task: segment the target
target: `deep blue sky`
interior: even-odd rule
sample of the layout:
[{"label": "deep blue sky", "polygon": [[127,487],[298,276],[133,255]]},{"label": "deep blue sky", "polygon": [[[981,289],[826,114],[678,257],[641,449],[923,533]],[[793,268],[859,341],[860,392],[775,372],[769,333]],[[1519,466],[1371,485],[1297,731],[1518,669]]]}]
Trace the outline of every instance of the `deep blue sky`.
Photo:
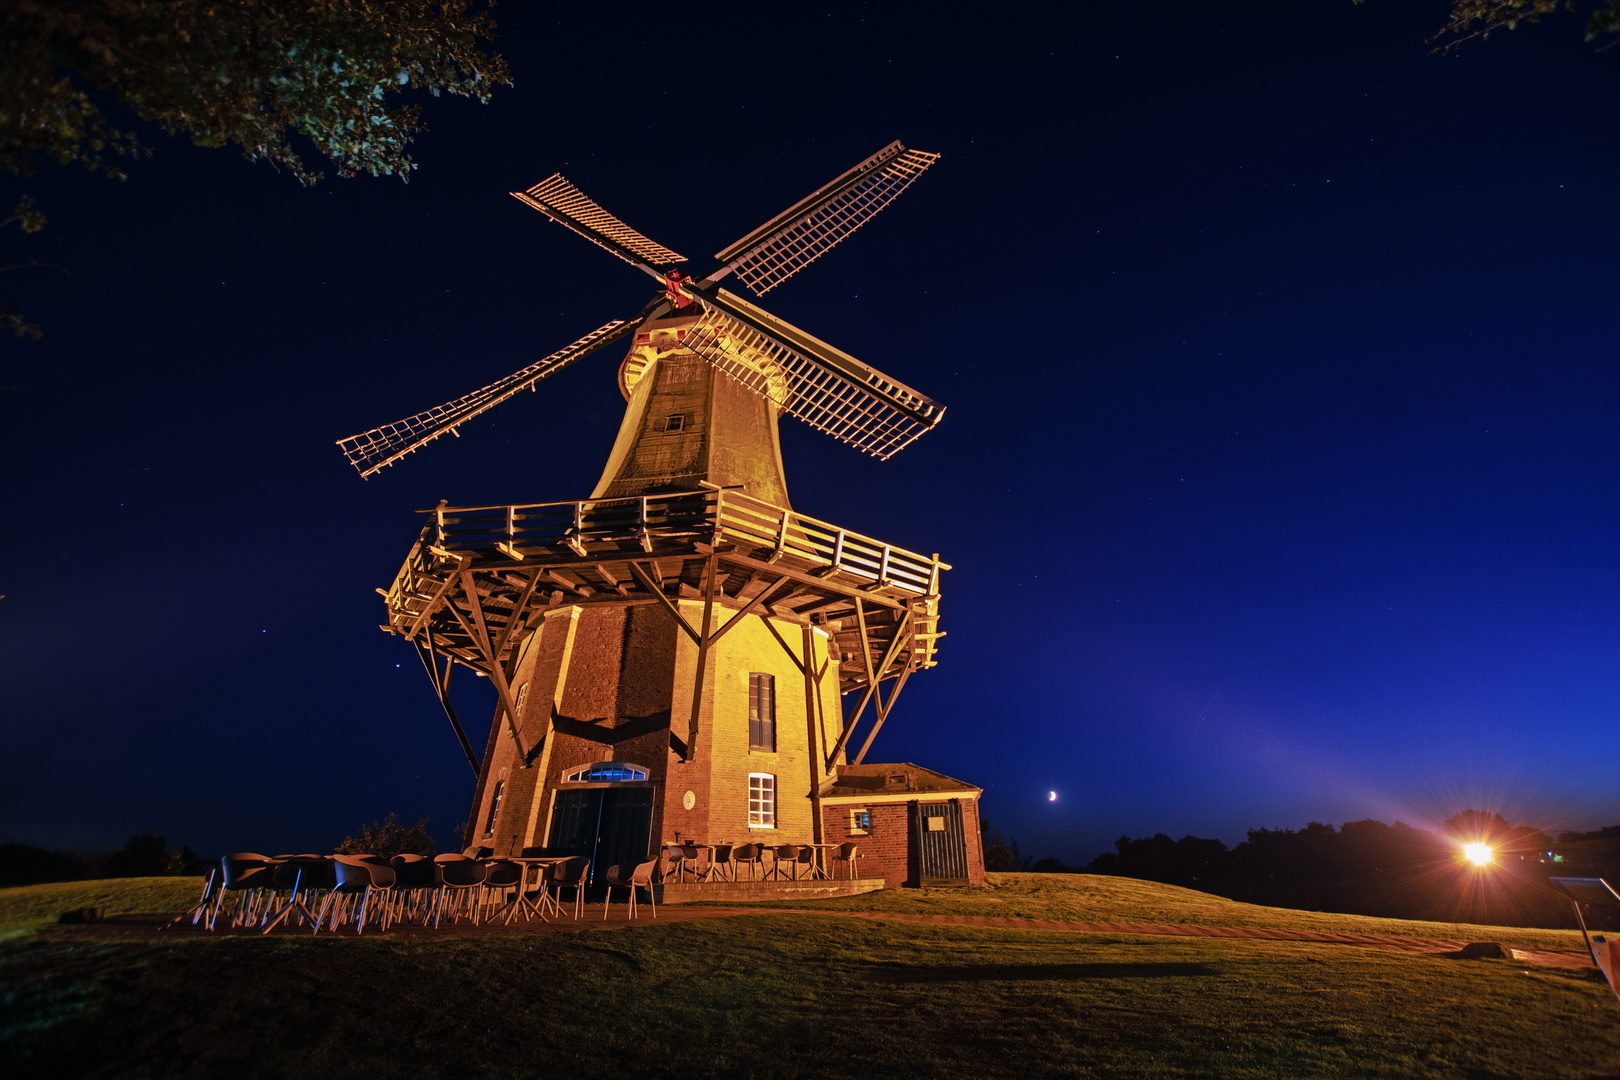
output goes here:
[{"label": "deep blue sky", "polygon": [[[472,780],[412,651],[377,629],[386,586],[431,504],[576,499],[597,478],[622,410],[611,356],[584,362],[369,482],[359,480],[332,440],[468,392],[641,305],[646,279],[505,195],[559,170],[618,216],[697,261],[895,137],[945,157],[868,228],[769,298],[770,309],[947,404],[943,425],[886,464],[783,420],[790,489],[797,509],[947,560],[941,666],[912,680],[872,756],[918,762],[986,787],[984,814],[1030,852],[1087,860],[1123,833],[1242,837],[1244,829],[1374,817],[1427,826],[1468,805],[1554,831],[1620,822],[1620,578],[1616,540],[1620,155],[1614,118],[1620,50],[1596,56],[1569,15],[1437,58],[1423,46],[1445,3],[1074,6],[967,18],[840,2],[777,16],[650,6],[641,15],[497,9],[515,85],[486,105],[431,100],[415,180],[329,180],[313,190],[235,155],[147,132],[158,153],[121,184],[54,166],[0,184],[0,202],[30,191],[51,217],[46,232],[0,243],[72,269],[0,275],[0,301],[46,323],[43,342],[0,341],[0,494],[0,835],[47,845],[114,845],[146,827],[203,851],[317,849],[383,813],[429,817],[445,842],[466,811]],[[490,707],[469,678],[462,708],[480,746]]]}]

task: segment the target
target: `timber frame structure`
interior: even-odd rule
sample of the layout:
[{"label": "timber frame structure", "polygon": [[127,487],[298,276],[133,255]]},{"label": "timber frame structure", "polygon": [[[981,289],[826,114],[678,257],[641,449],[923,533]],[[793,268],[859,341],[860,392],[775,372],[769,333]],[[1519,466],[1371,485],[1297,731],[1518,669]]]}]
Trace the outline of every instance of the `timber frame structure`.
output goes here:
[{"label": "timber frame structure", "polygon": [[[691,712],[684,740],[671,724],[670,746],[683,761],[691,761],[704,694],[703,659],[714,644],[749,615],[758,614],[810,685],[820,685],[832,661],[808,671],[772,624],[773,619],[818,626],[836,641],[839,693],[860,693],[825,760],[829,769],[845,753],[869,704],[874,717],[853,763],[860,764],[913,671],[935,665],[940,573],[951,568],[935,555],[925,557],[717,485],[696,490],[570,502],[464,507],[439,506],[419,512],[432,516],[384,596],[390,620],[382,628],[414,644],[475,775],[481,766],[447,694],[457,663],[491,680],[520,761],[534,762],[549,735],[524,746],[511,682],[524,639],[540,624],[546,611],[562,605],[659,604],[698,648],[699,659]],[[676,600],[702,600],[697,626],[684,617]]]}]

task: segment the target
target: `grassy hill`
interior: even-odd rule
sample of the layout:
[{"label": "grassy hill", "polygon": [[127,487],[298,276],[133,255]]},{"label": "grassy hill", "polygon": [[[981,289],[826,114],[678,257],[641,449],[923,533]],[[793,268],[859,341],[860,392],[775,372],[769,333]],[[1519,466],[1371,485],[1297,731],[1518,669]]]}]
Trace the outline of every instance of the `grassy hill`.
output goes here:
[{"label": "grassy hill", "polygon": [[[595,932],[408,941],[383,935],[248,939],[184,935],[160,942],[100,942],[33,932],[55,910],[98,903],[112,911],[179,909],[193,901],[197,883],[181,879],[133,879],[0,890],[0,925],[13,931],[0,950],[0,1068],[8,1077],[281,1075],[310,1070],[341,1076],[566,1076],[973,1077],[1088,1076],[1173,1077],[1588,1077],[1620,1074],[1620,1004],[1586,972],[1307,943],[1036,931],[766,914]],[[1064,875],[1001,875],[989,889],[882,893],[818,907],[1127,922],[1172,922],[1509,941],[1532,948],[1569,947],[1579,934],[1413,923],[1258,908],[1152,882]]]}]

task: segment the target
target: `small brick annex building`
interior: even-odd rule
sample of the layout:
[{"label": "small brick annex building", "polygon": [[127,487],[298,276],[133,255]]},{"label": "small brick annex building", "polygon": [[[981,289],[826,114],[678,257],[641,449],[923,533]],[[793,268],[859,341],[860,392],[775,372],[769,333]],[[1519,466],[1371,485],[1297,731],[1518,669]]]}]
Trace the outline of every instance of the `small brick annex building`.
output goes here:
[{"label": "small brick annex building", "polygon": [[845,765],[820,797],[827,843],[856,842],[860,858],[858,873],[866,877],[882,877],[888,887],[959,884],[982,885],[984,872],[982,838],[978,808],[981,789],[909,763]]},{"label": "small brick annex building", "polygon": [[[590,857],[593,876],[655,857],[669,844],[858,845],[857,874],[892,886],[983,882],[977,788],[912,764],[870,764],[864,759],[909,678],[936,664],[942,561],[797,512],[789,504],[777,427],[783,412],[884,459],[939,422],[943,406],[713,284],[791,239],[791,259],[811,260],[893,197],[936,157],[895,143],[752,234],[708,277],[697,282],[661,265],[681,259],[628,229],[557,176],[518,195],[524,202],[659,278],[664,288],[635,323],[612,323],[565,350],[463,400],[342,442],[352,461],[367,476],[550,371],[610,341],[631,340],[617,377],[626,412],[600,480],[589,498],[565,502],[435,508],[385,596],[389,630],[415,645],[477,780],[466,842],[503,856],[542,851]],[[498,700],[481,756],[454,711],[448,689],[457,666],[487,679]],[[805,247],[806,230],[832,230]]]}]

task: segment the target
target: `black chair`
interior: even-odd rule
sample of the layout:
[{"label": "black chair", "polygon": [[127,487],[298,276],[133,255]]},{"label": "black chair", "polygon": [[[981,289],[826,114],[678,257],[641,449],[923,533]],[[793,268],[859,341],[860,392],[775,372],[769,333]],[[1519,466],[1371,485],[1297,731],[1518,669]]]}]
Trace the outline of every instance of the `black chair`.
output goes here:
[{"label": "black chair", "polygon": [[375,857],[336,855],[331,859],[335,878],[334,885],[321,909],[315,928],[317,933],[327,913],[331,911],[330,929],[335,931],[346,913],[355,920],[357,935],[362,933],[367,919],[376,918],[380,929],[386,929],[389,923],[390,895],[395,878],[392,868]]},{"label": "black chair", "polygon": [[266,934],[294,914],[313,924],[317,921],[307,902],[323,888],[329,888],[335,882],[327,859],[321,856],[300,856],[286,859],[272,868],[273,893],[287,893],[284,903],[274,914],[269,914],[262,932]]},{"label": "black chair", "polygon": [[467,901],[474,925],[478,924],[478,907],[474,901],[475,891],[483,886],[487,873],[486,865],[467,856],[454,854],[442,854],[435,858],[438,889],[435,904],[434,927],[440,926],[446,900],[454,897],[456,906],[452,915],[453,921],[460,917],[460,907],[463,900]]},{"label": "black chair", "polygon": [[257,914],[263,896],[273,883],[272,860],[260,853],[239,852],[223,857],[221,861],[222,880],[216,892],[217,898],[213,911],[207,921],[207,929],[214,930],[228,895],[233,894],[237,896],[236,906],[231,916],[230,925],[247,925],[249,920]]},{"label": "black chair", "polygon": [[560,888],[568,887],[574,889],[574,917],[577,921],[582,915],[585,883],[591,862],[586,856],[576,856],[559,863],[548,865],[544,869],[542,879],[542,888],[551,887],[557,889],[556,903],[560,912]]},{"label": "black chair", "polygon": [[488,893],[496,892],[496,900],[504,904],[508,890],[516,890],[522,885],[525,874],[522,865],[503,858],[484,859],[486,873],[482,902],[486,907],[492,903]]},{"label": "black chair", "polygon": [[[731,855],[733,863],[737,865],[747,864],[750,868],[750,880],[757,880],[762,864],[763,845],[757,843],[747,843],[735,847],[732,851]],[[735,868],[733,874],[735,880]]]},{"label": "black chair", "polygon": [[730,844],[721,844],[711,848],[708,876],[710,880],[717,879],[736,881],[735,864],[732,860],[734,846]]},{"label": "black chair", "polygon": [[424,924],[427,920],[430,903],[438,884],[435,863],[428,857],[416,854],[399,854],[390,859],[390,865],[395,874],[394,899],[397,918],[405,918],[407,903],[411,909],[410,919],[420,915]]},{"label": "black chair", "polygon": [[767,878],[779,878],[789,876],[785,868],[791,868],[791,876],[795,881],[798,877],[797,868],[799,863],[801,849],[799,845],[783,844],[773,848],[774,857],[772,866]]}]

